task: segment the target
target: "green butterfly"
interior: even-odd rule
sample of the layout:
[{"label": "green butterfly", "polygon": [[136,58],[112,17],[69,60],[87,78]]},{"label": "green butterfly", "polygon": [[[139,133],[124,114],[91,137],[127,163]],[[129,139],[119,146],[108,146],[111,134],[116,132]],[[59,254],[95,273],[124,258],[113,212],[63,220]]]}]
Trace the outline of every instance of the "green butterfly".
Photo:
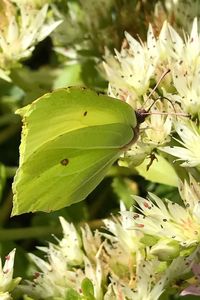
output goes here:
[{"label": "green butterfly", "polygon": [[144,118],[138,122],[135,111],[125,102],[105,96],[83,88],[77,88],[73,87],[55,90],[54,92],[46,94],[29,105],[17,111],[23,118],[23,123],[22,136],[20,148],[20,157],[19,168],[14,179],[13,187],[14,197],[14,203],[12,215],[18,215],[26,212],[45,211],[53,211],[83,200],[100,182],[105,176],[108,169],[127,148],[129,145],[137,140],[139,124]]}]

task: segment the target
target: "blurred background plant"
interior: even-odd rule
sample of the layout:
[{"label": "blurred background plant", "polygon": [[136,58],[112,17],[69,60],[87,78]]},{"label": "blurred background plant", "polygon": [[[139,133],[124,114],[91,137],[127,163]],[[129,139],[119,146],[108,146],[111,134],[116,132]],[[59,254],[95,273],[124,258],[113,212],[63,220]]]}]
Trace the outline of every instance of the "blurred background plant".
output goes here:
[{"label": "blurred background plant", "polygon": [[[18,298],[23,292],[34,298],[75,299],[157,299],[165,288],[163,299],[174,299],[175,295],[187,286],[186,280],[182,283],[183,278],[178,282],[178,276],[189,270],[191,260],[195,256],[198,264],[199,225],[198,220],[199,191],[198,184],[200,180],[199,167],[200,163],[199,92],[200,49],[199,22],[200,6],[199,1],[175,0],[156,1],[134,0],[110,0],[106,1],[78,0],[2,0],[0,4],[0,191],[0,253],[2,257],[8,254],[4,268],[1,268],[0,298],[5,299]],[[110,170],[106,178],[88,197],[85,201],[51,214],[37,213],[11,218],[12,198],[11,184],[18,164],[21,123],[20,118],[14,114],[15,110],[31,102],[52,89],[71,85],[83,85],[128,102],[135,110],[142,107],[148,109],[152,102],[161,97],[152,108],[153,113],[141,127],[139,139]],[[62,230],[59,225],[58,216],[62,216],[68,221],[78,225],[87,221],[92,229],[100,228],[103,224],[102,219],[118,212],[121,199],[126,207],[121,206],[121,218],[105,221],[106,229],[93,235],[88,228],[82,230],[82,235],[71,226],[70,234],[77,242],[74,249],[68,250],[66,227],[70,225],[61,219],[64,232],[64,236],[56,246],[51,234],[61,235]],[[165,207],[156,197],[156,204],[160,209],[155,209],[153,217],[141,207],[142,215],[129,211],[133,204],[142,205],[144,200],[135,199],[131,195],[146,197],[148,191],[177,203],[173,211],[167,200]],[[45,262],[32,255],[31,259],[40,269],[38,273],[26,254],[32,252],[40,256],[36,244],[47,254],[49,262]],[[34,282],[25,284],[13,293],[21,278],[28,278],[35,272]],[[65,267],[62,263],[66,256],[74,252],[78,261],[74,262],[72,256],[68,257]],[[149,95],[163,74],[168,71],[153,94]],[[174,113],[189,114],[191,118],[174,116]],[[133,223],[125,222],[126,214],[135,220]],[[111,257],[117,257],[121,264],[117,266]],[[17,249],[13,277],[14,248]],[[184,257],[190,255],[190,260],[186,267]],[[194,281],[192,276],[185,275],[184,279]],[[66,286],[63,282],[62,275],[69,280]],[[173,287],[171,291],[167,287],[173,280]],[[146,224],[140,221],[146,214]],[[152,205],[148,202],[144,202],[147,209]],[[167,113],[167,115],[157,115],[158,111]],[[166,209],[166,215],[162,216],[160,211]],[[52,285],[51,294],[45,290]],[[184,225],[186,230],[181,234],[180,230]],[[147,272],[142,269],[147,262]],[[57,275],[55,269],[62,270]],[[51,243],[47,247],[47,238]],[[179,255],[184,259],[177,260]]]}]

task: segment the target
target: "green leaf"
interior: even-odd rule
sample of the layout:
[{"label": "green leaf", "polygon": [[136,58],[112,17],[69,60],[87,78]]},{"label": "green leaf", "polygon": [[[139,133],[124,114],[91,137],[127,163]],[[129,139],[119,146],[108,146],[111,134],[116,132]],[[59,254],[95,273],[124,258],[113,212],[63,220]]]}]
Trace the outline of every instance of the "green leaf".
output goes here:
[{"label": "green leaf", "polygon": [[86,278],[82,280],[81,286],[82,292],[86,299],[87,300],[95,300],[94,293],[94,288],[92,283],[90,279]]},{"label": "green leaf", "polygon": [[175,171],[171,165],[166,159],[159,155],[156,155],[157,160],[154,160],[148,171],[147,168],[148,163],[146,160],[140,165],[136,167],[136,169],[140,175],[144,177],[144,178],[153,182],[160,183],[168,185],[177,187],[178,185],[178,177]]},{"label": "green leaf", "polygon": [[81,79],[81,65],[79,64],[75,64],[73,65],[67,66],[61,70],[60,69],[59,75],[55,81],[54,84],[54,89],[68,86],[77,85],[82,85],[83,83]]},{"label": "green leaf", "polygon": [[133,129],[136,125],[136,120],[135,113],[129,105],[122,101],[98,94],[89,90],[72,87],[73,88],[60,89],[45,95],[24,108],[16,111],[23,116],[23,123],[22,138],[20,148],[20,164],[14,180],[13,188],[14,196],[14,203],[12,215],[15,215],[27,212],[44,211],[53,211],[83,200],[100,182],[105,176],[108,169],[121,154],[124,150],[126,145],[133,141],[134,133]]},{"label": "green leaf", "polygon": [[4,189],[5,184],[6,180],[6,169],[4,165],[0,163],[0,199],[1,201],[3,191]]},{"label": "green leaf", "polygon": [[24,295],[23,298],[23,300],[34,300],[34,298],[32,298],[26,295]]},{"label": "green leaf", "polygon": [[133,194],[137,194],[138,191],[136,183],[128,178],[117,177],[113,179],[113,181],[112,186],[115,193],[118,195],[119,199],[123,201],[125,205],[128,209],[134,204],[134,200],[132,196]]},{"label": "green leaf", "polygon": [[96,88],[106,89],[107,87],[107,83],[104,78],[103,79],[100,75],[100,72],[98,72],[96,65],[93,60],[89,59],[86,59],[82,65],[81,76],[83,79],[86,86],[91,88],[98,87]]},{"label": "green leaf", "polygon": [[67,300],[81,300],[82,298],[79,294],[79,293],[74,290],[75,289],[69,288],[67,291],[67,292],[64,299]]}]

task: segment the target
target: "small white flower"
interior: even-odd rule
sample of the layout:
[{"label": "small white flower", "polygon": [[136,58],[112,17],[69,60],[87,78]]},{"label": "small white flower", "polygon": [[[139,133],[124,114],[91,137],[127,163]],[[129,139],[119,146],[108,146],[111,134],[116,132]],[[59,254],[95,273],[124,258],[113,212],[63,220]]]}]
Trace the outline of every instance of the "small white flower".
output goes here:
[{"label": "small white flower", "polygon": [[179,188],[179,192],[183,201],[185,206],[191,212],[189,213],[195,217],[195,220],[198,220],[200,216],[200,183],[198,182],[190,175],[190,179],[188,183],[187,179],[182,182],[180,182]]},{"label": "small white flower", "polygon": [[138,97],[146,93],[149,87],[151,77],[154,75],[157,57],[158,53],[156,51],[155,47],[156,41],[151,27],[150,25],[148,33],[147,44],[143,44],[132,37],[130,34],[126,33],[125,34],[129,47],[123,48],[120,53],[116,50],[115,51],[116,56],[114,58],[108,51],[105,56],[105,61],[104,65],[107,76],[109,83],[110,94],[114,96],[127,102],[135,108],[137,107],[136,102],[138,101]]},{"label": "small white flower", "polygon": [[[196,204],[195,210],[191,210],[188,204],[185,208],[176,203],[172,202],[168,200],[163,201],[155,195],[150,194],[150,199],[147,200],[137,196],[133,196],[139,206],[141,213],[137,213],[125,212],[125,215],[135,221],[135,225],[131,228],[136,229],[148,235],[152,235],[153,237],[158,239],[158,243],[165,240],[169,241],[170,240],[175,242],[174,247],[174,251],[177,252],[177,243],[183,248],[192,246],[196,246],[200,240],[200,217],[198,208],[200,204],[198,201]],[[169,245],[166,243],[166,252]],[[132,227],[127,227],[127,229]],[[162,247],[163,249],[163,242]]]},{"label": "small white flower", "polygon": [[[101,257],[102,247],[98,249],[97,253],[93,256],[91,261],[83,252],[84,250],[81,249],[82,245],[80,238],[73,225],[68,223],[61,216],[60,219],[63,229],[63,238],[57,245],[50,243],[48,247],[37,247],[44,252],[48,260],[46,261],[32,254],[29,256],[39,271],[36,271],[34,275],[33,281],[27,281],[19,287],[24,293],[32,297],[42,299],[59,297],[64,298],[69,289],[74,289],[78,294],[82,295],[81,285],[83,280],[86,278],[90,279],[93,285],[95,298],[97,300],[102,300],[103,265],[100,258]],[[85,232],[84,240],[89,237],[90,242],[95,239],[90,236],[91,232],[86,234]]]},{"label": "small white flower", "polygon": [[158,39],[157,44],[159,55],[160,60],[158,62],[158,66],[159,68],[159,63],[163,63],[166,67],[170,68],[174,61],[176,61],[179,57],[182,52],[183,46],[184,48],[184,43],[181,37],[171,25],[165,21],[160,32]]},{"label": "small white flower", "polygon": [[[150,115],[146,119],[144,123],[140,125],[140,128],[138,140],[122,155],[119,161],[119,165],[124,166],[137,166],[141,164],[147,156],[151,154],[154,149],[163,146],[171,140],[170,134],[172,129],[173,119],[170,113],[172,110],[169,105],[167,105],[160,101],[155,103],[154,108],[152,108]],[[169,111],[169,114],[167,115],[159,113],[163,111]]]},{"label": "small white flower", "polygon": [[194,19],[193,25],[190,36],[186,38],[184,46],[177,52],[177,57],[176,61],[172,61],[171,66],[171,70],[173,79],[173,83],[178,93],[179,99],[177,98],[181,105],[184,111],[194,115],[199,113],[200,105],[200,89],[199,85],[200,75],[200,37],[198,32],[197,19]]},{"label": "small white flower", "polygon": [[177,140],[182,146],[183,147],[177,146],[167,146],[159,149],[174,156],[179,158],[176,160],[184,161],[181,165],[181,166],[186,167],[193,167],[197,166],[197,168],[200,164],[200,130],[198,126],[196,126],[193,122],[189,122],[184,124],[182,123],[177,123],[176,126],[176,130],[181,140]]},{"label": "small white flower", "polygon": [[108,219],[104,220],[106,227],[113,235],[106,235],[106,236],[111,242],[114,250],[119,243],[120,247],[125,253],[134,255],[141,245],[140,240],[143,235],[142,234],[137,232],[138,231],[130,231],[127,227],[127,222],[130,221],[132,225],[133,224],[135,223],[129,219],[128,221],[126,217],[121,210],[122,218],[120,219],[113,217],[113,221]]},{"label": "small white flower", "polygon": [[63,236],[62,240],[59,241],[59,249],[63,254],[66,257],[68,264],[75,265],[81,265],[83,261],[83,253],[82,248],[81,250],[82,244],[81,239],[76,230],[73,224],[68,223],[63,217],[60,217],[60,221],[62,226],[63,232]]},{"label": "small white flower", "polygon": [[8,73],[11,68],[17,66],[19,61],[26,58],[31,55],[31,54],[34,49],[36,44],[41,41],[51,33],[62,21],[47,20],[47,16],[48,4],[44,5],[40,10],[35,9],[30,6],[22,5],[18,4],[19,16],[16,10],[10,6],[5,8],[5,14],[7,14],[6,9],[8,9],[12,12],[9,17],[9,22],[0,24],[0,74],[3,79],[8,79]]},{"label": "small white flower", "polygon": [[168,115],[162,115],[162,113],[158,113],[164,111],[165,111],[163,103],[159,103],[157,102],[152,110],[150,115],[146,120],[144,125],[145,127],[143,131],[143,135],[142,139],[144,143],[158,147],[170,141],[170,135],[172,127],[172,117],[170,114],[171,108],[166,108],[169,113]]},{"label": "small white flower", "polygon": [[41,7],[45,5],[46,4],[51,2],[51,0],[10,0],[13,2],[17,4],[17,5],[26,6],[30,6],[34,7],[38,8],[36,7]]},{"label": "small white flower", "polygon": [[173,280],[186,273],[190,271],[191,266],[191,262],[190,258],[186,259],[183,257],[178,257],[177,259],[173,260],[171,264],[168,268],[161,272],[159,270],[161,264],[158,260],[146,261],[143,259],[137,261],[136,269],[132,282],[128,284],[122,283],[120,279],[111,278],[111,283],[108,287],[108,289],[104,297],[104,300],[119,300],[123,299],[132,300],[155,300],[159,298],[169,284],[174,282]]},{"label": "small white flower", "polygon": [[86,224],[84,228],[81,228],[82,236],[82,240],[83,246],[87,256],[91,261],[94,259],[102,244],[101,236],[99,231],[97,229],[93,234],[89,226]]},{"label": "small white flower", "polygon": [[89,259],[86,257],[84,258],[85,268],[85,276],[90,279],[93,284],[94,290],[94,295],[96,300],[101,300],[103,295],[102,284],[103,274],[102,267],[102,263],[98,257],[98,254],[96,257],[96,263],[95,265],[91,263]]},{"label": "small white flower", "polygon": [[[114,217],[113,216],[113,220],[106,219],[104,221],[106,228],[111,233],[107,234],[103,233],[102,234],[106,239],[103,245],[103,249],[105,249],[105,253],[103,259],[106,263],[108,270],[112,275],[117,276],[121,278],[121,282],[125,282],[129,281],[134,268],[136,258],[136,254],[139,249],[144,247],[140,241],[143,236],[143,233],[133,230],[126,229],[128,220],[126,216],[124,216],[123,212],[125,208],[121,203],[121,214],[120,218]],[[131,227],[134,223],[130,218],[130,225]]]},{"label": "small white flower", "polygon": [[14,265],[15,249],[14,249],[6,256],[4,265],[2,268],[2,261],[0,257],[0,299],[3,300],[7,300],[12,299],[10,292],[18,285],[22,278],[18,277],[14,279],[13,278]]},{"label": "small white flower", "polygon": [[194,18],[195,17],[199,15],[200,11],[199,1],[197,0],[192,0],[188,1],[182,0],[165,0],[164,3],[168,13],[168,18],[176,22],[176,26],[177,26],[181,29],[183,28],[187,30],[190,30],[192,26],[192,22]]},{"label": "small white flower", "polygon": [[123,154],[121,156],[118,162],[119,165],[122,166],[126,167],[137,166],[141,164],[147,156],[151,153],[153,148],[152,145],[147,144],[143,142],[142,141],[142,137],[140,136],[137,142],[131,146],[132,147]]}]

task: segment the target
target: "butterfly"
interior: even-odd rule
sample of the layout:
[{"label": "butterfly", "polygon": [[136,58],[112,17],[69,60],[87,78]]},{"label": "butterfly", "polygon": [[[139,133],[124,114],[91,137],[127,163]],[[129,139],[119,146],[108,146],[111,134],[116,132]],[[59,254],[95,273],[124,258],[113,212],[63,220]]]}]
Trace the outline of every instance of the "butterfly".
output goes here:
[{"label": "butterfly", "polygon": [[139,124],[144,121],[145,115],[145,111],[134,111],[132,107],[124,102],[95,92],[84,88],[71,87],[59,89],[44,95],[35,101],[16,112],[22,116],[23,124],[20,151],[19,167],[14,178],[13,188],[14,198],[12,215],[18,215],[26,212],[45,211],[47,212],[57,210],[85,199],[90,192],[98,185],[105,176],[109,168],[120,156],[127,148],[137,140],[139,131]]}]

